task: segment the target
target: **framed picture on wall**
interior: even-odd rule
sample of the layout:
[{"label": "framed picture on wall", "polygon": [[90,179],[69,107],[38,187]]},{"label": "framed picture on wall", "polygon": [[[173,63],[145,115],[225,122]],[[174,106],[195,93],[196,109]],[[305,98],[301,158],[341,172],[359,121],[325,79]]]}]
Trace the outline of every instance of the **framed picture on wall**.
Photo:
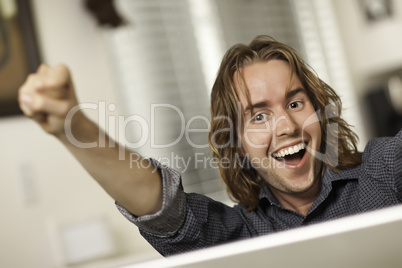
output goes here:
[{"label": "framed picture on wall", "polygon": [[392,1],[390,0],[360,0],[361,7],[364,13],[365,17],[368,22],[375,22],[391,18],[393,13],[393,8]]},{"label": "framed picture on wall", "polygon": [[0,117],[22,114],[17,101],[18,89],[22,84],[26,78],[28,74],[34,72],[40,64],[40,58],[34,29],[30,4],[30,0],[0,0]]}]

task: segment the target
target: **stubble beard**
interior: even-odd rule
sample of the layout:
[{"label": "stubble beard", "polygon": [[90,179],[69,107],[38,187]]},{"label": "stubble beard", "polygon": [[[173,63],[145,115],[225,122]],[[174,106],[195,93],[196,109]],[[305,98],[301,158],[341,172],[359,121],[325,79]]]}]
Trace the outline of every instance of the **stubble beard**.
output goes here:
[{"label": "stubble beard", "polygon": [[[259,175],[267,182],[270,189],[274,189],[283,193],[296,195],[298,194],[302,194],[308,191],[318,182],[319,182],[322,176],[322,162],[316,158],[314,158],[313,166],[309,170],[306,180],[301,183],[292,182],[292,178],[284,178],[285,174],[279,174],[275,170],[279,169],[274,169],[262,170],[258,171]],[[277,161],[272,159],[272,161]]]}]

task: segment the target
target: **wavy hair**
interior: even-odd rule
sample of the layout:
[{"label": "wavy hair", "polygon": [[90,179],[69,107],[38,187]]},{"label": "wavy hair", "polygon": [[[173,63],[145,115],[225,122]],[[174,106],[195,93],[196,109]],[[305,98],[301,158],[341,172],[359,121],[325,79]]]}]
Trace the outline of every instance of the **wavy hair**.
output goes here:
[{"label": "wavy hair", "polygon": [[[221,161],[229,164],[222,164],[218,166],[222,179],[226,183],[228,192],[233,200],[245,206],[250,211],[257,207],[259,196],[262,186],[262,181],[256,170],[251,165],[245,165],[246,159],[241,159],[241,143],[239,135],[243,127],[243,114],[235,88],[234,76],[241,73],[241,69],[258,62],[264,62],[274,59],[286,61],[290,65],[291,72],[288,85],[293,75],[296,74],[305,88],[320,121],[322,140],[320,150],[322,163],[328,168],[338,172],[347,167],[352,167],[361,163],[361,159],[357,149],[357,135],[352,131],[351,126],[344,121],[341,117],[342,106],[340,98],[332,88],[320,79],[302,59],[294,49],[268,36],[257,36],[248,46],[241,44],[234,45],[228,50],[223,58],[217,77],[212,89],[211,98],[211,128],[209,134],[209,144],[215,157]],[[249,95],[243,81],[244,92],[250,103]]]}]

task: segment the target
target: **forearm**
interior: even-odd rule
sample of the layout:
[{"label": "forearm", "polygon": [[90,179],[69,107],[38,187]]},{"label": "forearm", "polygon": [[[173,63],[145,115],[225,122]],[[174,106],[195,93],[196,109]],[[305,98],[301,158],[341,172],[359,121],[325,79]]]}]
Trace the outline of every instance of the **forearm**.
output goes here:
[{"label": "forearm", "polygon": [[[105,144],[101,148],[99,145],[99,134],[100,128],[81,114],[77,114],[71,126],[72,132],[69,138],[65,133],[57,137],[68,149],[89,173],[105,190],[108,194],[129,211],[135,215],[140,216],[154,213],[161,209],[162,205],[162,184],[160,175],[156,169],[151,165],[146,165],[147,159],[140,159],[144,165],[133,165],[130,162],[130,154],[134,153],[123,148],[119,148],[119,144],[109,144],[109,138],[105,133]],[[83,144],[94,144],[89,148],[83,148],[78,144],[70,141],[76,141]],[[140,157],[137,153],[136,156]]]},{"label": "forearm", "polygon": [[[138,216],[155,213],[162,208],[162,185],[160,176],[152,166],[130,166],[130,152],[109,143],[109,138],[105,136],[105,144],[99,147],[99,127],[85,117],[81,111],[74,112],[78,104],[71,76],[67,67],[63,65],[52,67],[43,64],[39,67],[37,72],[29,75],[24,84],[20,87],[19,94],[20,106],[24,114],[36,121],[46,132],[55,136],[64,144],[91,175],[112,197],[129,211]],[[119,150],[124,153],[124,157],[119,158]],[[69,118],[72,111],[73,117]],[[92,146],[82,146],[86,144]],[[148,161],[144,159],[142,163]]]}]

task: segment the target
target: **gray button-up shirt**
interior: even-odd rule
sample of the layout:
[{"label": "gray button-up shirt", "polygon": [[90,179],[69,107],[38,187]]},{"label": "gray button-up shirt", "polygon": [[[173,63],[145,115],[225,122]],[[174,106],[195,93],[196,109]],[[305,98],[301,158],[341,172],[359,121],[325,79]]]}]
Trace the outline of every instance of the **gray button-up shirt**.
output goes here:
[{"label": "gray button-up shirt", "polygon": [[153,215],[136,217],[122,207],[116,204],[121,213],[129,220],[139,227],[141,233],[154,248],[164,256],[193,250],[230,241],[262,235],[324,221],[395,205],[402,203],[402,130],[393,138],[381,138],[372,140],[367,144],[362,157],[363,163],[356,167],[346,169],[338,173],[326,169],[322,181],[322,187],[320,192],[306,216],[301,215],[296,212],[282,208],[267,187],[261,192],[258,207],[254,211],[248,212],[244,206],[238,205],[230,207],[200,194],[185,193],[182,186],[180,173],[153,160],[154,165],[158,167],[162,175],[163,185],[163,206],[162,210]]}]

